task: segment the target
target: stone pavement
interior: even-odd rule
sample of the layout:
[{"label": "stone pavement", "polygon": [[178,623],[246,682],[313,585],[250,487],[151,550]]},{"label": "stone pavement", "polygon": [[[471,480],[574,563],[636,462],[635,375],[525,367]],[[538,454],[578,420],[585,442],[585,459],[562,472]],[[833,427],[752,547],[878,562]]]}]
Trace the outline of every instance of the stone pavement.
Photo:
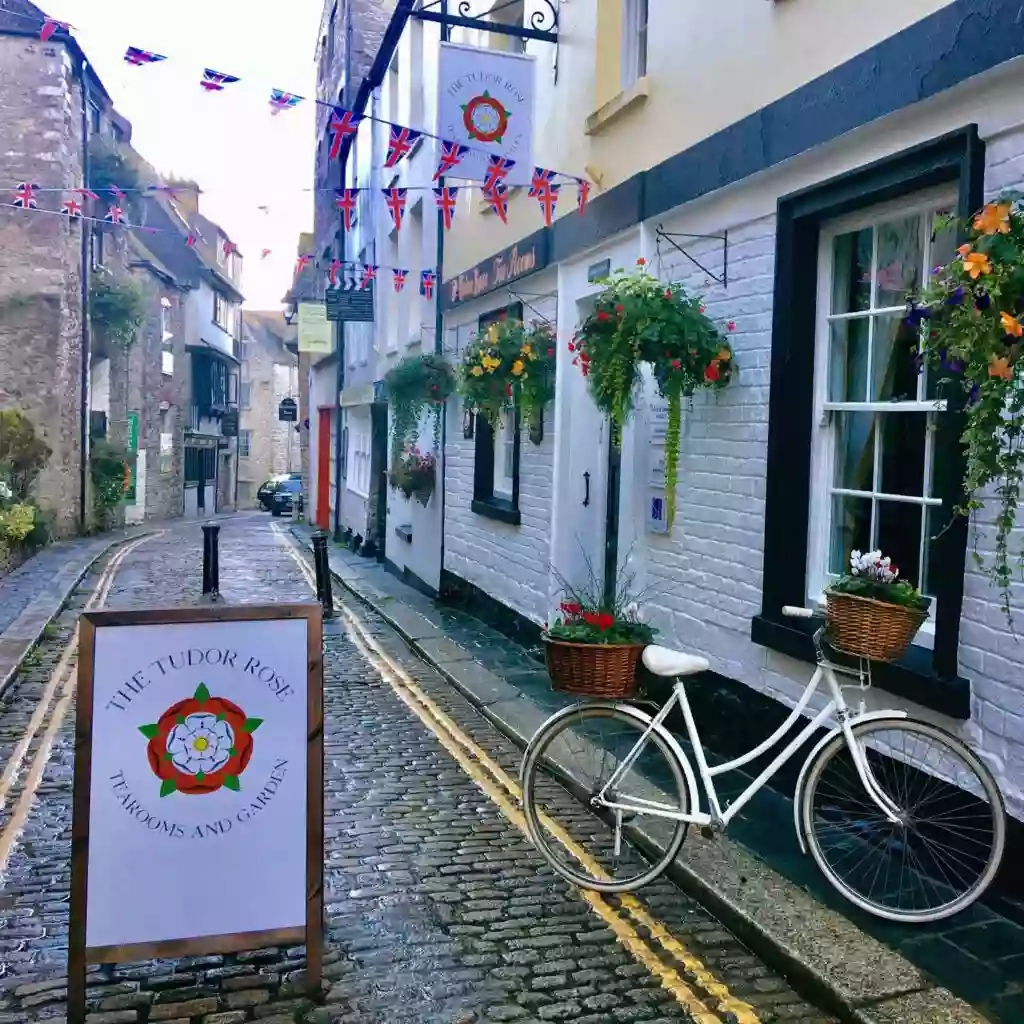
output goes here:
[{"label": "stone pavement", "polygon": [[[691,829],[677,864],[676,879],[745,939],[756,952],[801,978],[809,991],[834,1000],[864,1021],[927,1022],[974,1019],[966,1002],[991,1021],[1012,1024],[1024,1021],[1024,929],[998,900],[978,904],[950,920],[927,926],[894,925],[863,914],[831,889],[810,858],[800,853],[793,825],[793,805],[788,793],[765,788],[731,826],[729,836],[710,841]],[[526,649],[464,612],[440,604],[407,586],[380,565],[333,544],[329,546],[332,570],[349,590],[382,615],[420,656],[428,660],[471,700],[491,722],[522,747],[550,715],[573,700],[551,689],[540,649]],[[737,771],[733,790],[738,793],[751,777]],[[308,541],[309,530],[295,525],[292,531]]]},{"label": "stone pavement", "polygon": [[[360,641],[346,619],[335,619],[325,628],[325,988],[322,1004],[315,1008],[303,994],[303,947],[92,968],[89,975],[89,1024],[295,1024],[390,1024],[401,1020],[437,1024],[566,1021],[593,1024],[688,1021],[724,1024],[736,1019],[721,1000],[746,1001],[755,1009],[747,1021],[825,1024],[832,1018],[809,1005],[671,881],[664,878],[643,894],[642,918],[618,901],[577,893],[551,872],[524,836],[505,797],[467,766],[467,750],[477,744],[506,773],[514,774],[521,752],[376,614],[356,609],[368,641]],[[36,738],[25,754],[43,770],[17,773],[0,813],[0,1024],[63,1020],[65,1010],[73,723],[71,714],[57,727],[49,753]],[[220,592],[231,603],[310,600],[311,592],[285,534],[257,513],[225,521],[220,544]],[[157,607],[193,603],[200,593],[198,524],[149,538],[126,556],[113,580],[107,607]],[[97,562],[0,702],[0,766],[7,766],[106,560]],[[409,696],[415,686],[461,738],[453,744]],[[377,645],[403,670],[401,686],[387,678],[366,653],[366,642]]]}]

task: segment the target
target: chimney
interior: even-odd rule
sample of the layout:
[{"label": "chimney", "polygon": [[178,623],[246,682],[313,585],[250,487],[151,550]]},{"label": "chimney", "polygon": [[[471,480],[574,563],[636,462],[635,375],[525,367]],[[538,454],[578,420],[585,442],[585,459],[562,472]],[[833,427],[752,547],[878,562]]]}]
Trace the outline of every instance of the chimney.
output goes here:
[{"label": "chimney", "polygon": [[199,199],[200,189],[196,182],[185,179],[167,179],[166,183],[168,187],[181,190],[174,193],[173,200],[179,211],[190,224],[199,212]]}]

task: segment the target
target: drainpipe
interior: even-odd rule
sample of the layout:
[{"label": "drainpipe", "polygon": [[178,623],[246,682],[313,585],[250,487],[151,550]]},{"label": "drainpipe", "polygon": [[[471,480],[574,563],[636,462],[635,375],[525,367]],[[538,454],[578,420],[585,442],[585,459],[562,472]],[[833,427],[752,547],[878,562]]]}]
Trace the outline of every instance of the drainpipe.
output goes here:
[{"label": "drainpipe", "polygon": [[[88,508],[87,503],[89,455],[89,417],[91,348],[89,311],[89,258],[92,224],[83,219],[81,235],[80,269],[81,287],[81,370],[80,393],[80,461],[79,530],[84,534],[88,527]],[[87,76],[88,62],[84,59],[80,67],[81,83],[81,137],[82,145],[83,187],[88,187],[89,176],[88,93]]]},{"label": "drainpipe", "polygon": [[[435,353],[439,355],[443,354],[443,316],[441,303],[445,231],[442,213],[439,209],[437,216],[437,223],[435,301]],[[446,477],[447,407],[447,403],[442,407],[440,466],[440,564],[438,580],[438,597],[442,597],[442,587],[445,555]],[[447,23],[440,23],[440,35],[443,42],[450,40],[450,30]],[[448,0],[441,0],[440,13],[445,17],[448,13]],[[437,185],[443,189],[445,182],[442,176]]]}]

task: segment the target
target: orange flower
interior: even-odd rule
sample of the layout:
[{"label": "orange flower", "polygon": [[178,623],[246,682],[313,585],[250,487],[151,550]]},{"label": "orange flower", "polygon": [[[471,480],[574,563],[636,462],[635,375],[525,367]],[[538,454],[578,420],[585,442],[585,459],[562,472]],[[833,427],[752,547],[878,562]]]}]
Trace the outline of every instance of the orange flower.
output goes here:
[{"label": "orange flower", "polygon": [[997,377],[1007,381],[1011,380],[1013,376],[1013,372],[1007,357],[997,357],[993,355],[990,357],[988,373],[990,377]]},{"label": "orange flower", "polygon": [[1006,203],[999,204],[989,204],[984,207],[983,211],[976,216],[973,225],[974,229],[986,235],[997,234],[1008,234],[1010,230],[1009,216],[1012,204]]},{"label": "orange flower", "polygon": [[1024,328],[1017,318],[1006,312],[1002,312],[1000,315],[1003,327],[1007,334],[1017,337],[1024,335]]},{"label": "orange flower", "polygon": [[966,271],[972,279],[977,280],[980,275],[990,273],[993,268],[988,256],[982,253],[973,253],[973,252],[964,257],[964,267]]},{"label": "orange flower", "polygon": [[637,265],[642,267],[646,265],[646,258],[641,257],[636,260]]},{"label": "orange flower", "polygon": [[961,257],[966,257],[972,250],[972,246],[968,243],[960,246],[957,251]]}]

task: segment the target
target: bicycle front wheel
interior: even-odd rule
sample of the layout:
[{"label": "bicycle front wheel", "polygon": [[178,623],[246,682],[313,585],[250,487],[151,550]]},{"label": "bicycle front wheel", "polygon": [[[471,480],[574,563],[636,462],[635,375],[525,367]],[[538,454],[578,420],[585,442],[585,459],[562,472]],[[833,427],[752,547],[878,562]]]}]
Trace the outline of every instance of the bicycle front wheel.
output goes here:
[{"label": "bicycle front wheel", "polygon": [[[678,758],[658,731],[652,731],[630,765],[605,792],[620,765],[644,735],[648,721],[612,704],[591,703],[560,713],[546,723],[531,743],[523,769],[523,805],[531,838],[554,870],[578,887],[605,892],[628,892],[639,888],[660,875],[676,856],[686,835],[686,822],[645,812],[642,806],[678,816],[688,812],[687,786]],[[638,819],[642,816],[644,833],[653,833],[662,853],[650,861],[626,837],[637,836]],[[628,806],[626,811],[599,806],[596,798],[603,792],[607,801]]]},{"label": "bicycle front wheel", "polygon": [[840,733],[821,750],[811,767],[802,794],[802,821],[811,854],[830,883],[851,902],[880,918],[907,923],[926,923],[952,916],[972,904],[988,888],[998,869],[1005,845],[1006,821],[1002,795],[990,771],[970,749],[946,731],[922,722],[892,717],[854,725],[853,736],[867,766],[868,775],[897,820],[893,822],[864,788],[844,735]]}]

